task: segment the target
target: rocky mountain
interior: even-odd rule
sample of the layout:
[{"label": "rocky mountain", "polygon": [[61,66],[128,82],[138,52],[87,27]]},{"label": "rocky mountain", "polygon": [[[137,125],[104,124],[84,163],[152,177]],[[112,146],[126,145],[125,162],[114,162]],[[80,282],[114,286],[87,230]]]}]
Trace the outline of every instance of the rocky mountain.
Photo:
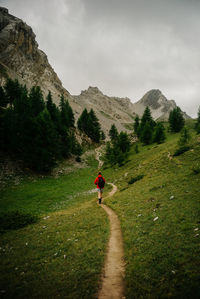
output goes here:
[{"label": "rocky mountain", "polygon": [[63,88],[62,84],[57,75],[49,63],[46,54],[38,48],[38,45],[35,39],[35,35],[30,26],[17,17],[10,15],[6,8],[0,8],[0,80],[1,86],[5,81],[8,76],[13,79],[17,78],[20,83],[26,84],[28,88],[34,85],[39,85],[42,89],[45,95],[49,92],[47,91],[50,90],[56,102],[58,101],[58,95],[62,93],[69,95],[68,91]]},{"label": "rocky mountain", "polygon": [[174,101],[168,101],[159,90],[152,90],[145,94],[141,100],[133,104],[129,98],[110,97],[105,95],[96,87],[90,87],[77,96],[73,96],[63,87],[61,82],[57,75],[49,63],[46,54],[38,48],[36,37],[30,26],[18,18],[10,14],[6,8],[0,8],[0,85],[3,85],[8,77],[13,79],[17,78],[21,84],[26,84],[28,88],[34,85],[40,86],[45,97],[50,89],[55,103],[58,104],[60,95],[63,94],[69,101],[75,114],[76,121],[84,108],[93,109],[100,121],[102,128],[106,134],[114,122],[119,131],[132,129],[133,120],[137,113],[141,117],[146,106],[150,106],[154,119],[167,119],[170,110],[177,106]]},{"label": "rocky mountain", "polygon": [[[148,91],[139,101],[133,104],[133,110],[140,116],[142,115],[147,105],[150,109],[151,110],[152,116],[155,120],[167,120],[169,116],[170,111],[177,107],[177,106],[174,100],[169,100],[163,95],[161,91],[157,89],[153,89],[153,90]],[[184,111],[183,115],[185,119],[190,118]]]}]

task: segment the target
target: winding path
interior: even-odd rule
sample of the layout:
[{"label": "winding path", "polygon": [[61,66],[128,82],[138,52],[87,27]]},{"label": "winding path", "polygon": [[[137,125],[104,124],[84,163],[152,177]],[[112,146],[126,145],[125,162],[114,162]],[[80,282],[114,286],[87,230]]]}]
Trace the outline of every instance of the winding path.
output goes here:
[{"label": "winding path", "polygon": [[[119,220],[117,216],[113,210],[104,204],[100,206],[105,210],[108,215],[110,223],[110,235],[108,243],[107,253],[105,262],[104,267],[102,273],[101,284],[98,295],[98,299],[118,299],[125,298],[123,294],[124,294],[124,282],[123,282],[125,270],[124,255],[122,234]],[[113,188],[107,197],[112,197],[117,190],[117,188],[113,183],[109,183]],[[98,161],[102,163],[99,167],[100,167],[104,164],[99,159],[100,155],[98,149],[96,149],[96,157]]]}]

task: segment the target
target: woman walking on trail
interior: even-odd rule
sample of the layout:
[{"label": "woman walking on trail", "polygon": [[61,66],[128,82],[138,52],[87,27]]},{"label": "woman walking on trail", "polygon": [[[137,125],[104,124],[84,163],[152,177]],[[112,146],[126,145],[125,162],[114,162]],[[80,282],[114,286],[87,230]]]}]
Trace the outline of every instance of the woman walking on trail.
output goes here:
[{"label": "woman walking on trail", "polygon": [[101,172],[99,172],[98,175],[99,176],[95,179],[94,184],[98,185],[97,186],[98,195],[99,203],[100,205],[102,200],[102,195],[105,183],[105,179],[104,178],[101,174]]}]

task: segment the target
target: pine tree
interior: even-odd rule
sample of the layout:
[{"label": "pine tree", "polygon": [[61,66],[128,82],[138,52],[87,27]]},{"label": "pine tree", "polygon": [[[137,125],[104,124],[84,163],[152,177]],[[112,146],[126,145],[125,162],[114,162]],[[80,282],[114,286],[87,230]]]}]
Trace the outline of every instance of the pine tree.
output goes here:
[{"label": "pine tree", "polygon": [[109,132],[109,136],[111,140],[112,141],[116,140],[118,136],[118,132],[116,127],[113,123],[112,125]]},{"label": "pine tree", "polygon": [[139,137],[139,130],[140,124],[140,120],[138,116],[136,116],[134,124],[134,130],[135,134]]},{"label": "pine tree", "polygon": [[37,134],[34,135],[34,143],[32,149],[30,153],[30,158],[29,160],[31,164],[31,167],[36,170],[41,172],[50,170],[55,166],[57,155],[58,157],[58,137],[49,113],[47,109],[46,109],[39,113],[39,114],[36,119],[36,128]]},{"label": "pine tree", "polygon": [[41,88],[38,86],[33,86],[30,91],[29,95],[29,99],[31,106],[32,113],[33,117],[36,117],[41,112],[45,109],[45,104],[42,93]]},{"label": "pine tree", "polygon": [[171,132],[180,132],[182,128],[183,128],[185,123],[181,109],[178,107],[176,108],[175,108],[171,111],[170,112],[168,121],[169,121],[170,128]]},{"label": "pine tree", "polygon": [[49,91],[47,98],[46,107],[49,112],[50,115],[52,120],[54,123],[56,127],[57,127],[59,119],[59,111],[56,105],[54,104],[56,103],[53,103],[51,92]]},{"label": "pine tree", "polygon": [[9,78],[8,80],[7,78],[6,85],[5,83],[4,88],[6,96],[6,102],[12,105],[14,101],[15,100],[20,96],[21,92],[21,86],[16,78],[16,80],[13,80]]},{"label": "pine tree", "polygon": [[165,133],[165,129],[162,123],[160,122],[159,121],[156,125],[153,138],[153,141],[158,143],[159,144],[164,142],[166,138]]},{"label": "pine tree", "polygon": [[93,109],[91,109],[89,113],[88,124],[88,135],[94,142],[99,143],[100,139],[100,133],[101,129],[98,119],[95,114]]},{"label": "pine tree", "polygon": [[78,125],[79,130],[84,131],[82,132],[86,132],[87,130],[88,123],[87,125],[88,119],[88,113],[86,108],[85,108],[79,118],[78,121],[77,125]]},{"label": "pine tree", "polygon": [[68,101],[65,100],[63,95],[61,95],[60,102],[60,112],[61,120],[62,124],[66,126],[67,128],[74,127],[74,115],[71,107],[68,102]]},{"label": "pine tree", "polygon": [[190,139],[191,139],[191,134],[190,136],[188,128],[184,127],[183,126],[183,130],[182,128],[180,138],[178,144],[181,146],[187,145]]},{"label": "pine tree", "polygon": [[151,112],[148,106],[147,106],[144,111],[143,115],[140,122],[140,125],[137,131],[140,139],[144,144],[148,144],[152,143],[153,138],[152,137],[154,129],[156,124],[153,119],[151,115]]},{"label": "pine tree", "polygon": [[142,131],[146,123],[147,123],[147,121],[152,129],[155,125],[155,123],[151,115],[151,112],[149,107],[147,106],[144,111],[143,116],[142,116],[140,124],[141,130]]},{"label": "pine tree", "polygon": [[119,137],[118,135],[117,143],[120,149],[123,153],[125,153],[129,152],[130,148],[130,141],[126,132],[120,132]]},{"label": "pine tree", "polygon": [[144,126],[142,132],[141,130],[141,134],[140,138],[142,142],[146,145],[147,145],[152,143],[153,131],[152,125],[148,122],[146,122]]}]

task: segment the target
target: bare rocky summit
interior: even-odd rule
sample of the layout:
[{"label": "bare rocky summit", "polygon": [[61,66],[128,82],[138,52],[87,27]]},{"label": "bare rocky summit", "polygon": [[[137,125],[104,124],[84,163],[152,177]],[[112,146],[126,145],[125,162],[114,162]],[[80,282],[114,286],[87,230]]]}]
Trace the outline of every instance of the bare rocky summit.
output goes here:
[{"label": "bare rocky summit", "polygon": [[[169,116],[170,111],[177,107],[177,106],[174,100],[168,100],[162,93],[159,89],[153,89],[149,91],[148,91],[139,101],[133,104],[134,108],[134,111],[140,116],[142,115],[147,105],[150,109],[151,110],[152,116],[155,120],[167,120]],[[183,112],[183,115],[185,119],[190,118],[187,114]]]},{"label": "bare rocky summit", "polygon": [[86,90],[82,91],[80,95],[76,96],[72,96],[62,85],[61,81],[49,63],[46,54],[38,48],[36,37],[30,26],[17,17],[10,15],[7,9],[0,7],[0,85],[4,85],[6,78],[18,79],[21,84],[26,84],[28,88],[34,85],[40,86],[45,97],[50,89],[54,102],[58,105],[60,95],[63,94],[68,99],[77,120],[85,107],[88,110],[93,109],[100,121],[102,129],[107,134],[113,122],[119,131],[124,130],[132,130],[132,126],[134,118],[137,114],[141,116],[146,106],[150,107],[154,119],[168,119],[169,111],[176,107],[176,103],[172,100],[168,101],[162,93],[158,90],[152,90],[145,94],[141,100],[133,104],[129,98],[110,97],[105,95],[96,87],[90,87]]}]

